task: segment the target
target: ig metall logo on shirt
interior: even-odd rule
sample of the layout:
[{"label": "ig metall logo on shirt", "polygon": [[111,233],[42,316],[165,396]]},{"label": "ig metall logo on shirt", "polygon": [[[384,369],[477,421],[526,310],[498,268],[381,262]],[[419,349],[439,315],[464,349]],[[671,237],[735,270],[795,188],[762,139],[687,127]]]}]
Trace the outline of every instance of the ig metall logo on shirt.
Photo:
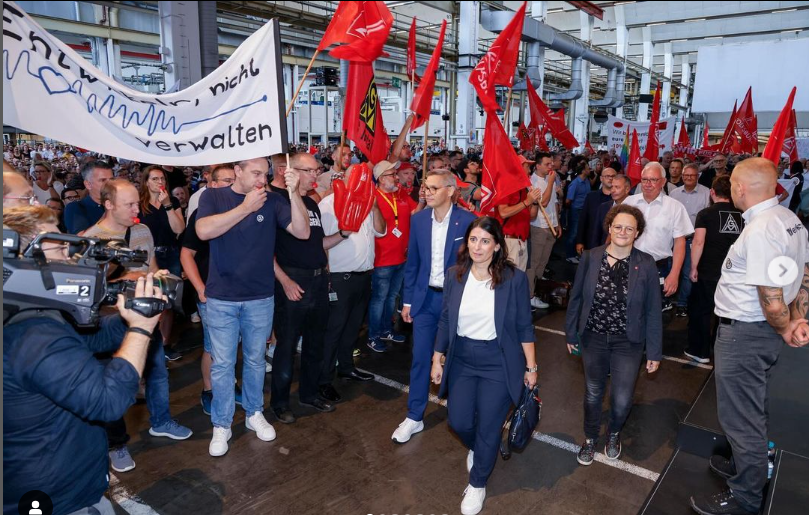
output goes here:
[{"label": "ig metall logo on shirt", "polygon": [[264,216],[260,214],[259,214],[256,219],[258,223],[259,222],[260,223],[264,221]]},{"label": "ig metall logo on shirt", "polygon": [[732,262],[730,258],[727,258],[725,264],[725,268],[729,270],[732,268]]}]

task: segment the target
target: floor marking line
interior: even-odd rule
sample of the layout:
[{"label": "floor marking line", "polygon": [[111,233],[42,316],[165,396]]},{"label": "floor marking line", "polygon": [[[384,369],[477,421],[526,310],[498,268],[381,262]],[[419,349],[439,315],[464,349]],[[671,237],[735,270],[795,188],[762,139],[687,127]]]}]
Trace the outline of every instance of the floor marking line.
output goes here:
[{"label": "floor marking line", "polygon": [[120,481],[114,474],[110,472],[109,477],[109,495],[112,501],[117,504],[123,509],[131,515],[160,515],[152,507],[147,504],[138,496],[130,492]]},{"label": "floor marking line", "polygon": [[[639,466],[619,460],[611,460],[601,453],[595,453],[595,461],[620,470],[624,471],[653,482],[657,481],[660,474]],[[580,446],[540,432],[535,431],[533,435],[534,439],[548,444],[555,447],[577,454],[579,452]],[[405,393],[409,393],[409,386],[362,369],[358,369],[359,371],[372,374],[376,382],[396,389]],[[434,403],[442,406],[446,406],[446,400],[439,398],[433,394],[429,394],[429,400]]]},{"label": "floor marking line", "polygon": [[[664,355],[663,358],[667,360],[690,365],[692,366],[709,370],[713,370],[713,366],[706,364],[699,363],[692,360]],[[533,327],[537,330],[563,336],[567,334],[563,331],[557,330],[541,326],[536,325]]]}]

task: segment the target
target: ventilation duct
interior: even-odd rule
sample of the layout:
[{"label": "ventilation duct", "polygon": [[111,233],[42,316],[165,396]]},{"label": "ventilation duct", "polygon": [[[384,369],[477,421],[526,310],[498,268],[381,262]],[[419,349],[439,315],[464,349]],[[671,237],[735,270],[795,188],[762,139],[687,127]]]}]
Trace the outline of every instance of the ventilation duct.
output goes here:
[{"label": "ventilation duct", "polygon": [[614,68],[608,70],[607,87],[603,99],[590,101],[589,105],[595,107],[610,107],[615,101],[616,92],[617,70]]}]

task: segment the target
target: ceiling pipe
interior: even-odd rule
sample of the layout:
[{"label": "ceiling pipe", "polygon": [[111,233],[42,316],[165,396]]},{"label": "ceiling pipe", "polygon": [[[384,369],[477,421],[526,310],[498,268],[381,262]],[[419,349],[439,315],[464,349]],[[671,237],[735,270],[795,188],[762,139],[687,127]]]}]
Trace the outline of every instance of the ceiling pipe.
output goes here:
[{"label": "ceiling pipe", "polygon": [[583,60],[580,56],[573,59],[571,66],[571,82],[568,90],[561,93],[552,93],[547,96],[550,101],[558,101],[577,100],[583,96],[584,90],[582,80],[582,70]]},{"label": "ceiling pipe", "polygon": [[595,107],[610,107],[615,102],[617,74],[617,69],[613,68],[608,70],[607,87],[603,99],[599,100],[593,100],[589,102],[589,105]]}]

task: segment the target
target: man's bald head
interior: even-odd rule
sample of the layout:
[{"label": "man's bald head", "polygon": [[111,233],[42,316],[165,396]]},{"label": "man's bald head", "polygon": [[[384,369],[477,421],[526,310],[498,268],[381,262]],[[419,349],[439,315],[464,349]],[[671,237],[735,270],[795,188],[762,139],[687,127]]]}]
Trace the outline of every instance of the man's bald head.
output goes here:
[{"label": "man's bald head", "polygon": [[777,183],[777,166],[766,158],[750,158],[741,162],[735,167],[731,176],[731,193],[735,204],[739,209],[746,210],[763,201],[774,197]]}]

